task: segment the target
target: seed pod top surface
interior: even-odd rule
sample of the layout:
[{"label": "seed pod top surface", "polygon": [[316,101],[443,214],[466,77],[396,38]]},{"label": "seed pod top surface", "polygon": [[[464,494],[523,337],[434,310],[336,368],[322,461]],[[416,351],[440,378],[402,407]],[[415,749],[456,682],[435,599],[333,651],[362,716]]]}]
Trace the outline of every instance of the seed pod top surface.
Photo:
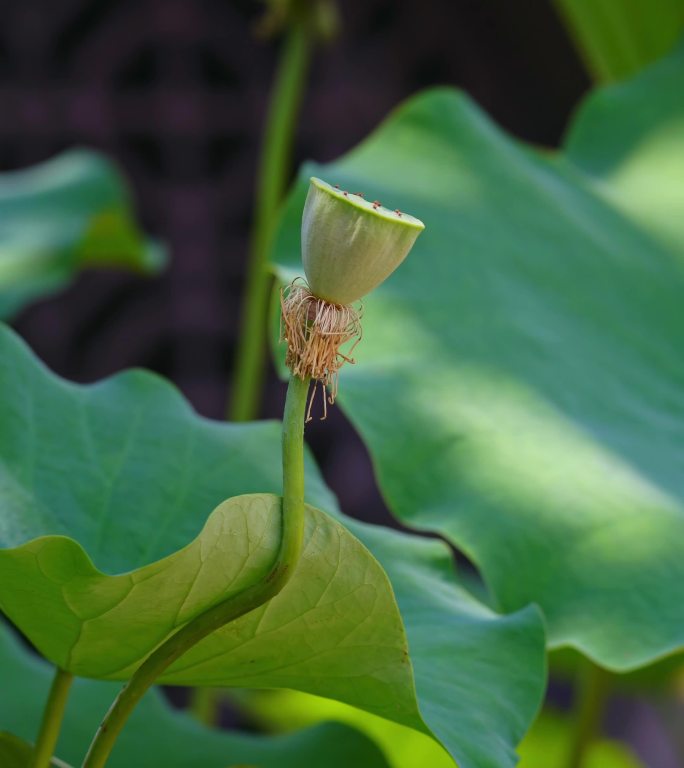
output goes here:
[{"label": "seed pod top surface", "polygon": [[403,212],[386,208],[377,201],[367,201],[360,195],[344,191],[312,176],[302,218],[302,259],[309,287],[315,295],[329,302],[342,305],[351,304],[370,292],[387,278],[404,260],[424,226],[420,220]]}]

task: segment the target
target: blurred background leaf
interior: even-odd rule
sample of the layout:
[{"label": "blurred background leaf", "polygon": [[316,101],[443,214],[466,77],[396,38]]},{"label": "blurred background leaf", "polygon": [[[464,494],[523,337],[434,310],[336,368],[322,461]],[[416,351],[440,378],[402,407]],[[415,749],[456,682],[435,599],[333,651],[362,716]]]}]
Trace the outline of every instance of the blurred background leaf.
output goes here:
[{"label": "blurred background leaf", "polygon": [[0,764],[5,768],[31,768],[33,756],[33,750],[32,745],[17,737],[12,734],[4,732],[0,732]]},{"label": "blurred background leaf", "polygon": [[[12,734],[4,732],[0,732],[0,765],[4,768],[33,768],[34,764],[34,749],[32,744]],[[54,756],[50,762],[50,768],[71,768],[68,764]]]},{"label": "blurred background leaf", "polygon": [[[567,766],[572,737],[572,725],[569,719],[552,710],[547,710],[540,717],[524,740],[519,749],[521,757],[519,768],[563,768]],[[625,745],[600,737],[590,745],[584,757],[582,768],[647,768]]]},{"label": "blurred background leaf", "polygon": [[72,150],[31,169],[0,174],[0,318],[8,319],[28,303],[63,288],[82,269],[93,267],[117,267],[148,274],[158,272],[165,264],[165,253],[162,245],[144,239],[135,221],[127,186],[113,164],[99,153],[83,150]]},{"label": "blurred background leaf", "polygon": [[[453,764],[447,754],[434,741],[414,731],[388,722],[340,703],[291,691],[245,691],[235,696],[240,705],[261,726],[275,733],[289,732],[329,720],[339,721],[354,727],[372,738],[383,750],[391,768],[415,768],[420,765],[435,768],[452,768]],[[572,725],[569,718],[554,710],[550,710],[541,715],[518,749],[521,759],[518,768],[565,768],[572,735]],[[602,738],[592,744],[585,758],[584,768],[645,768],[642,762],[626,747],[618,742]]]},{"label": "blurred background leaf", "polygon": [[432,768],[454,768],[454,762],[445,750],[432,739],[413,730],[377,717],[338,702],[294,691],[240,691],[230,694],[239,707],[262,728],[273,733],[285,733],[329,720],[344,723],[366,734],[382,749],[391,768],[414,768],[418,766],[428,766]]},{"label": "blurred background leaf", "polygon": [[596,82],[609,82],[628,78],[670,51],[684,30],[684,0],[553,0],[560,15],[564,20],[589,72]]}]

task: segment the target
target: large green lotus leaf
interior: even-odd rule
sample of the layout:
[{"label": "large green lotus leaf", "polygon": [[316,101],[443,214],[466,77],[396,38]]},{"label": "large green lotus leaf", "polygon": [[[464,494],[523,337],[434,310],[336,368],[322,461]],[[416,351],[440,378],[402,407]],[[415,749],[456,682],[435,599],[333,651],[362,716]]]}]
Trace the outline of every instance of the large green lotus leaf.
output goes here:
[{"label": "large green lotus leaf", "polygon": [[[157,561],[152,552],[173,547],[183,526],[173,525],[174,516],[186,518],[185,528],[196,523],[201,512],[197,505],[217,483],[216,472],[231,474],[230,453],[242,447],[234,434],[222,450],[201,438],[202,430],[216,430],[212,423],[196,417],[172,388],[148,374],[123,375],[93,388],[67,384],[43,373],[7,329],[0,341],[0,383],[3,436],[0,440],[2,517],[0,560],[0,609],[24,632],[47,659],[79,676],[124,680],[160,642],[199,613],[265,577],[276,558],[280,539],[280,497],[272,494],[250,494],[229,499],[215,509],[193,542]],[[223,654],[215,671],[221,683],[248,678],[254,686],[284,685],[338,698],[419,728],[424,727],[416,708],[412,675],[401,618],[385,573],[368,551],[339,523],[313,508],[308,509],[303,556],[287,588],[267,605],[239,619],[216,636]],[[94,567],[90,552],[97,564],[119,558],[119,574],[109,576]],[[185,674],[184,683],[202,682],[201,675]],[[19,535],[28,542],[11,547]],[[209,488],[196,493],[206,478]]]},{"label": "large green lotus leaf", "polygon": [[[52,662],[81,676],[125,680],[162,640],[199,613],[266,575],[278,549],[280,522],[280,496],[257,494],[233,498],[217,507],[195,542],[167,558],[119,576],[106,576],[95,569],[86,554],[72,538],[49,536],[35,539],[22,547],[0,551],[0,607]],[[249,613],[212,637],[212,649],[214,682],[228,685],[289,686],[333,697],[417,728],[424,728],[416,707],[412,674],[402,622],[386,575],[368,552],[343,526],[313,508],[309,508],[303,557],[287,587],[266,606]],[[204,673],[193,668],[194,652],[171,668],[165,679],[194,684],[204,682]]]},{"label": "large green lotus leaf", "polygon": [[[386,768],[387,764],[380,751],[370,740],[350,727],[335,723],[322,724],[287,736],[267,737],[210,730],[188,717],[170,708],[156,690],[152,690],[137,707],[119,738],[108,764],[112,768],[226,768],[241,765],[257,768],[294,768],[322,765],[340,768],[356,765],[360,768]],[[6,626],[0,623],[0,730],[8,730],[28,742],[35,740],[51,680],[51,670],[48,665],[25,650],[11,635]],[[73,766],[80,765],[103,714],[119,690],[117,684],[77,679],[73,684],[57,748],[58,756]],[[30,747],[13,739],[7,745],[25,756]],[[13,764],[2,762],[3,745],[0,733],[0,765],[9,768]],[[19,762],[17,768],[31,765]]]},{"label": "large green lotus leaf", "polygon": [[451,550],[441,541],[425,539],[346,519],[345,524],[377,557],[391,580],[407,632],[417,692],[422,716],[433,732],[448,749],[461,767],[490,768],[517,764],[513,747],[518,744],[534,719],[542,702],[545,688],[545,635],[538,608],[529,606],[511,615],[501,616],[477,601],[457,583]]},{"label": "large green lotus leaf", "polygon": [[102,156],[92,151],[72,150],[31,169],[0,174],[0,317],[8,318],[29,302],[64,287],[80,269],[91,266],[112,266],[153,273],[163,265],[165,255],[159,245],[145,242],[134,220],[128,189],[115,167]]},{"label": "large green lotus leaf", "polygon": [[[277,524],[265,525],[277,512],[277,498],[264,494],[238,498],[218,506],[207,522],[207,513],[228,495],[280,490],[280,426],[270,423],[235,425],[211,422],[195,415],[174,388],[150,374],[134,371],[86,388],[67,383],[47,372],[10,330],[0,328],[0,511],[0,605],[46,655],[60,663],[77,664],[79,673],[125,678],[132,662],[176,624],[235,587],[244,566],[255,575],[270,563],[278,539]],[[421,730],[432,730],[464,767],[497,768],[515,764],[514,748],[538,710],[544,687],[544,637],[539,615],[532,608],[501,618],[471,598],[456,585],[449,549],[444,544],[363,525],[342,517],[312,466],[308,465],[308,498],[336,514],[381,562],[390,577],[401,617],[383,571],[364,547],[335,520],[309,508],[307,550],[290,585],[270,603],[206,639],[176,663],[165,679],[170,682],[244,686],[285,686],[334,697]],[[248,554],[235,576],[224,551]],[[421,719],[415,709],[411,663],[414,667]],[[401,618],[408,634],[411,664],[407,658]]]},{"label": "large green lotus leaf", "polygon": [[[370,449],[384,495],[395,514],[412,526],[441,532],[476,561],[499,607],[509,612],[534,601],[545,611],[550,646],[572,645],[612,670],[633,669],[684,645],[684,355],[684,270],[674,231],[681,233],[682,217],[661,237],[624,207],[612,204],[610,163],[601,179],[597,159],[591,176],[573,158],[591,159],[592,124],[603,146],[617,145],[620,165],[648,171],[642,151],[657,158],[671,194],[681,200],[684,178],[669,175],[667,157],[679,169],[684,148],[684,52],[682,48],[668,62],[590,102],[573,137],[571,154],[541,152],[515,142],[492,123],[467,97],[449,89],[433,90],[410,100],[357,149],[333,165],[306,168],[286,208],[275,251],[285,278],[298,271],[300,217],[310,173],[419,216],[427,225],[406,263],[365,303],[364,340],[354,351],[359,365],[344,367],[340,401]],[[631,186],[634,210],[642,203],[638,185]],[[643,187],[644,207],[648,210],[652,184]]]},{"label": "large green lotus leaf", "polygon": [[[441,542],[406,535],[345,518],[345,525],[370,549],[384,567],[392,583],[407,633],[420,709],[424,721],[462,767],[487,768],[516,765],[514,746],[521,740],[540,706],[544,687],[544,634],[536,609],[530,608],[502,618],[474,600],[456,584],[450,550]],[[225,628],[203,641],[185,655],[166,680],[173,683],[199,682],[207,685],[228,684],[232,686],[259,687],[259,679],[250,673],[248,664],[253,653],[251,642],[241,652],[242,667],[236,665],[233,677],[226,677],[225,669],[234,652],[230,628]],[[313,685],[302,686],[301,678],[310,676],[312,681],[325,672],[309,659],[303,664],[277,671],[276,685],[317,693]],[[374,714],[383,715],[380,705],[371,708],[367,691],[355,705]],[[397,723],[413,725],[393,712],[383,716]],[[282,664],[278,651],[273,653],[274,666]],[[349,704],[350,697],[335,696]]]}]

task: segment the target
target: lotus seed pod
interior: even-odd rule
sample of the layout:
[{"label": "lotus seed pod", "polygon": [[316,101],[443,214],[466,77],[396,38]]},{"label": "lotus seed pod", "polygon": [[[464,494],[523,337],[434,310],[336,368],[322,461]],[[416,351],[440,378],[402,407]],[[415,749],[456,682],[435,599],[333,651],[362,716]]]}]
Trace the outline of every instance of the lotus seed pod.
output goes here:
[{"label": "lotus seed pod", "polygon": [[349,305],[369,293],[387,278],[404,260],[424,226],[421,221],[405,213],[385,208],[378,201],[368,202],[360,195],[340,190],[312,176],[302,218],[302,256],[305,273],[312,293],[329,302],[340,305]]}]

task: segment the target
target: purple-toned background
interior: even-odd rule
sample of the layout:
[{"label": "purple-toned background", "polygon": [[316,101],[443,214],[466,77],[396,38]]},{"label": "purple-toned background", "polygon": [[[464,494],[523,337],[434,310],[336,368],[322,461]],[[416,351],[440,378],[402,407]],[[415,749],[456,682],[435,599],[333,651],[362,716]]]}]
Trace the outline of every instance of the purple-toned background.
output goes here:
[{"label": "purple-toned background", "polygon": [[[228,394],[244,271],[257,155],[278,44],[257,39],[252,30],[263,8],[248,0],[0,0],[0,170],[21,167],[47,158],[63,148],[79,144],[100,148],[117,160],[133,183],[139,213],[147,231],[169,243],[173,261],[165,274],[151,281],[113,273],[84,274],[70,290],[23,311],[15,326],[48,365],[71,380],[90,381],[132,365],[151,368],[175,381],[201,414],[222,418]],[[527,141],[556,146],[570,114],[590,84],[548,0],[350,0],[340,2],[342,26],[338,42],[317,53],[296,141],[295,166],[304,159],[331,160],[365,137],[393,106],[422,87],[447,83],[466,89],[501,125]],[[324,425],[313,423],[307,433],[328,481],[349,514],[377,521],[390,521],[376,489],[365,448],[336,409]],[[611,730],[631,736],[658,768],[676,768],[677,763],[661,731],[661,722],[645,704],[624,705]],[[282,411],[283,388],[271,371],[262,415],[278,417]]]}]

